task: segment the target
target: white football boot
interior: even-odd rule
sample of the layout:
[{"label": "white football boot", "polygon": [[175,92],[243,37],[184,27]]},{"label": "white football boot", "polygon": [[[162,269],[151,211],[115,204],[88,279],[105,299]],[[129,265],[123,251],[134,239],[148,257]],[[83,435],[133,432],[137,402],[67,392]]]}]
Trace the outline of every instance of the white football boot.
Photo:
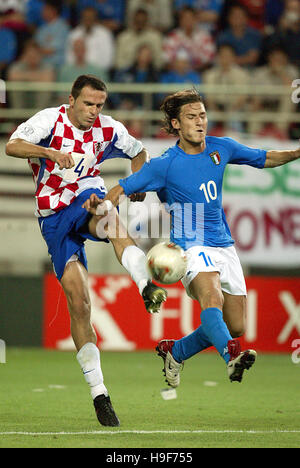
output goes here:
[{"label": "white football boot", "polygon": [[228,341],[228,351],[230,355],[230,359],[227,366],[227,370],[229,378],[231,382],[236,381],[241,382],[243,377],[244,370],[250,369],[255,362],[257,354],[256,351],[250,349],[241,352],[241,348],[239,340],[234,339],[232,340]]},{"label": "white football boot", "polygon": [[184,364],[183,362],[180,363],[175,360],[172,354],[172,348],[174,344],[175,340],[161,340],[158,344],[156,348],[158,355],[162,358],[164,362],[164,366],[163,371],[166,378],[168,385],[174,388],[178,387],[180,383],[180,372],[182,371]]}]

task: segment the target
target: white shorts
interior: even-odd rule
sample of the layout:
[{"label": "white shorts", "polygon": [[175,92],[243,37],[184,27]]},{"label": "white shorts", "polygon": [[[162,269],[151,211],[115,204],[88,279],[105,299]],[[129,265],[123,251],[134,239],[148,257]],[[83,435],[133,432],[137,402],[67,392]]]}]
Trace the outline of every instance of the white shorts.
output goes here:
[{"label": "white shorts", "polygon": [[198,273],[207,272],[212,272],[216,271],[220,273],[221,288],[225,292],[232,295],[247,295],[246,285],[243,272],[242,267],[234,246],[226,247],[227,248],[195,246],[190,248],[186,251],[188,262],[186,275],[182,278],[182,282],[189,296],[193,298],[188,287]]}]

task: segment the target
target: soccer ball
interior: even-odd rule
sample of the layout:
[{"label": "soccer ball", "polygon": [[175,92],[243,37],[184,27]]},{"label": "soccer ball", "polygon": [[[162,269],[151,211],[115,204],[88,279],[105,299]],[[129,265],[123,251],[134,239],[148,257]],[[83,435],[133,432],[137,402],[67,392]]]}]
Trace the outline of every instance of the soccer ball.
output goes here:
[{"label": "soccer ball", "polygon": [[159,282],[165,284],[170,284],[175,283],[181,279],[185,275],[187,266],[187,258],[183,249],[179,246],[173,243],[162,242],[150,249],[147,255],[147,262],[148,268],[152,277]]}]

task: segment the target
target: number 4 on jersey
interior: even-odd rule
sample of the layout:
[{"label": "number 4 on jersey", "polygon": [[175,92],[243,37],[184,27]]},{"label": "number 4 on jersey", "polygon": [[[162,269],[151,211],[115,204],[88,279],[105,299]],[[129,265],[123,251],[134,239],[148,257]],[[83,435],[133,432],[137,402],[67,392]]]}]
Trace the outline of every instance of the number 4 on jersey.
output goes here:
[{"label": "number 4 on jersey", "polygon": [[74,170],[74,172],[78,174],[78,178],[80,177],[84,169],[84,163],[83,165],[84,159],[85,158],[81,158],[81,159],[77,165]]},{"label": "number 4 on jersey", "polygon": [[73,167],[74,168],[66,169],[64,175],[64,180],[70,183],[72,183],[79,179],[86,176],[91,165],[94,159],[94,155],[84,155],[80,153],[74,153],[73,151],[72,155],[74,162],[75,166]]}]

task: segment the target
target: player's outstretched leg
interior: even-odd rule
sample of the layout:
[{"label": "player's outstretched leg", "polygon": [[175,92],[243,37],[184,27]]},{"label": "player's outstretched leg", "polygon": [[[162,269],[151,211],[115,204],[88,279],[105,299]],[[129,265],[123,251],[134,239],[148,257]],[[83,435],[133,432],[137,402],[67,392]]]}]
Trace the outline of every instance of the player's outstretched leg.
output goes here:
[{"label": "player's outstretched leg", "polygon": [[[163,288],[153,283],[146,265],[147,263],[147,259],[145,253],[140,248],[135,245],[128,245],[123,249],[120,240],[119,242],[122,255],[119,254],[120,262],[130,274],[133,280],[136,284],[143,299],[146,309],[150,313],[155,313],[159,312],[162,304],[167,298],[167,291]],[[127,242],[133,242],[129,237]],[[116,252],[118,247],[114,245]]]},{"label": "player's outstretched leg", "polygon": [[156,350],[159,356],[162,357],[164,365],[163,370],[168,385],[174,388],[178,387],[180,383],[180,372],[182,371],[184,364],[183,362],[177,362],[174,358],[172,353],[172,349],[175,342],[175,340],[162,340],[157,344]]},{"label": "player's outstretched leg", "polygon": [[247,370],[251,368],[255,362],[257,354],[256,351],[252,350],[241,351],[240,342],[236,339],[228,341],[228,352],[230,356],[229,363],[228,361],[227,367],[228,375],[231,382],[236,381],[241,382],[243,377],[244,370]]},{"label": "player's outstretched leg", "polygon": [[[103,236],[107,235],[113,245],[116,256],[120,263],[126,269],[137,286],[145,304],[146,310],[150,313],[156,313],[160,311],[161,305],[167,298],[167,291],[163,288],[152,283],[150,274],[147,268],[147,259],[145,253],[136,245],[134,241],[129,235],[125,227],[119,218],[116,210],[110,212],[107,218],[107,223]],[[93,217],[89,225],[90,232],[94,235],[100,238],[103,226],[102,220],[97,221],[97,217]]]}]

